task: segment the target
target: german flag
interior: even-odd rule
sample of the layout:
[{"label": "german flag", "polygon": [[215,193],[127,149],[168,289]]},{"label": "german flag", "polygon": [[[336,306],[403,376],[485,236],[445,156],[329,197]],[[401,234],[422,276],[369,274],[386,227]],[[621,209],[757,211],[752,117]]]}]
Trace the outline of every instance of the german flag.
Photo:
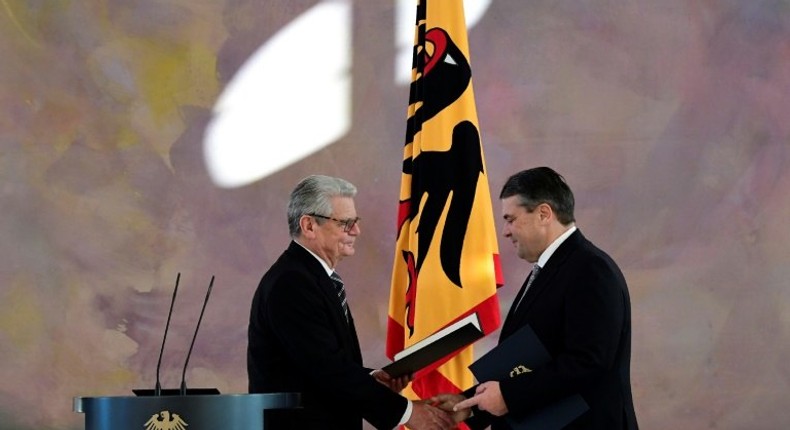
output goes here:
[{"label": "german flag", "polygon": [[[416,31],[397,224],[397,244],[394,258],[387,335],[387,355],[392,359],[396,353],[459,319],[476,312],[486,334],[496,330],[501,321],[496,291],[503,283],[491,200],[474,98],[468,44],[462,0],[444,0],[438,1],[420,0],[417,7]],[[444,392],[457,393],[473,385],[473,377],[467,367],[474,360],[471,346],[416,374],[405,393],[413,399],[422,399]]]}]

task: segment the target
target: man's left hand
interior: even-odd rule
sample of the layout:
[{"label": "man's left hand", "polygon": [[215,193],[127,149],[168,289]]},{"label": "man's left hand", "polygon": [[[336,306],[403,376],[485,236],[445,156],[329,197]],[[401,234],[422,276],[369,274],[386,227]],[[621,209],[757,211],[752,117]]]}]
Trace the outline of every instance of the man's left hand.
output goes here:
[{"label": "man's left hand", "polygon": [[398,393],[404,389],[412,379],[412,375],[403,376],[399,378],[394,378],[384,371],[380,369],[376,369],[371,374],[377,381],[390,388],[393,392]]}]

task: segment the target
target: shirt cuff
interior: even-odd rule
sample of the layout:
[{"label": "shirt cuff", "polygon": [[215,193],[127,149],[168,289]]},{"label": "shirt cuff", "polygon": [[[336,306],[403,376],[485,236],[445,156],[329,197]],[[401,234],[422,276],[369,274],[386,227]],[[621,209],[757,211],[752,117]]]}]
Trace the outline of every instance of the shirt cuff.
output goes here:
[{"label": "shirt cuff", "polygon": [[413,403],[412,401],[407,399],[407,406],[401,419],[398,425],[403,425],[407,423],[411,417],[413,409]]}]

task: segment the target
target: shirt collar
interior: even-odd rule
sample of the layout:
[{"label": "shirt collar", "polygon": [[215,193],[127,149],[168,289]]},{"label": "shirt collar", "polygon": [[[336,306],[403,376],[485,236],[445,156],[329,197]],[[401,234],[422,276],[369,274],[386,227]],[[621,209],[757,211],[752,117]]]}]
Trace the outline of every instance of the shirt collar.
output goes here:
[{"label": "shirt collar", "polygon": [[325,261],[316,254],[299,242],[298,240],[294,239],[294,242],[300,246],[313,256],[321,265],[327,273],[327,275],[331,276],[331,275],[334,271],[334,269],[330,267],[329,266]]},{"label": "shirt collar", "polygon": [[577,226],[573,225],[549,245],[540,256],[536,264],[537,265],[542,268],[545,266],[549,259],[561,244],[572,234],[577,230]]}]

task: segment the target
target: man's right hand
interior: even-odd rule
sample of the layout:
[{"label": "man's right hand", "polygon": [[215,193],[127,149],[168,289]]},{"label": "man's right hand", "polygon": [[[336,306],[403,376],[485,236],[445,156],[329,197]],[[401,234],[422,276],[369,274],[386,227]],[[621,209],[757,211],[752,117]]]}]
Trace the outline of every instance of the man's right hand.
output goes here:
[{"label": "man's right hand", "polygon": [[451,415],[448,413],[427,403],[423,402],[415,401],[413,407],[411,418],[405,424],[409,429],[416,430],[448,430],[454,428],[456,424]]},{"label": "man's right hand", "polygon": [[456,423],[459,423],[467,419],[471,414],[471,409],[463,409],[455,411],[454,406],[462,401],[466,400],[465,396],[458,394],[444,393],[446,394],[439,394],[434,396],[428,400],[429,403],[449,413]]}]

